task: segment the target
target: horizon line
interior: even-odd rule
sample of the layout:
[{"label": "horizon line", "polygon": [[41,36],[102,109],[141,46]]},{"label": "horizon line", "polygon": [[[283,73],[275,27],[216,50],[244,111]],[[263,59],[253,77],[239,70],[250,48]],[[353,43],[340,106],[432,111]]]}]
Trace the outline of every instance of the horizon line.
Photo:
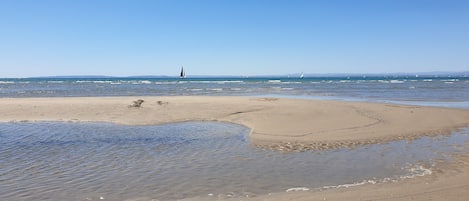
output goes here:
[{"label": "horizon line", "polygon": [[[280,77],[284,78],[299,77],[303,74],[305,78],[310,77],[329,77],[348,76],[352,77],[363,76],[446,76],[444,75],[453,76],[458,76],[469,77],[469,71],[431,71],[429,72],[411,72],[371,73],[300,73],[282,74],[260,75],[205,75],[201,74],[191,75],[187,75],[187,78],[201,78],[208,77],[213,78],[218,77],[223,78],[223,77],[246,78],[273,77]],[[136,75],[120,76],[98,75],[93,75],[61,75],[39,76],[17,77],[1,77],[0,79],[20,79],[43,78],[179,78],[179,75]]]}]

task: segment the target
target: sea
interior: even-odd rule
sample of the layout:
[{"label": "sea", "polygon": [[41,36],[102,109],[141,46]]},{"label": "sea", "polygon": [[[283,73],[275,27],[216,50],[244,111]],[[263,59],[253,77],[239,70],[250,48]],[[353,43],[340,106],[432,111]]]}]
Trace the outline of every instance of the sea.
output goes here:
[{"label": "sea", "polygon": [[[253,146],[249,140],[249,128],[239,125],[217,122],[188,122],[149,126],[127,126],[101,122],[0,122],[0,200],[149,200],[167,201],[188,199],[213,200],[229,198],[244,199],[281,192],[304,191],[319,191],[332,188],[343,188],[360,185],[393,182],[432,174],[439,162],[451,162],[456,154],[469,154],[469,128],[465,128],[451,134],[410,140],[400,140],[387,143],[329,150],[312,150],[300,152],[285,152]],[[469,109],[469,76],[440,76],[359,76],[295,78],[281,77],[238,78],[234,77],[220,78],[112,78],[104,77],[82,78],[44,78],[0,79],[0,98],[127,96],[244,96],[375,102],[459,108]]]},{"label": "sea", "polygon": [[88,78],[34,78],[12,79],[0,79],[0,98],[9,97],[81,97],[104,96],[265,96],[299,98],[316,99],[329,99],[355,101],[402,102],[413,104],[433,105],[453,107],[468,107],[469,95],[469,75],[449,76],[441,75],[427,76],[360,76],[328,77],[291,78],[287,77],[259,77],[255,78],[235,77],[183,78],[147,78],[143,77],[135,78],[102,78],[98,77]]}]

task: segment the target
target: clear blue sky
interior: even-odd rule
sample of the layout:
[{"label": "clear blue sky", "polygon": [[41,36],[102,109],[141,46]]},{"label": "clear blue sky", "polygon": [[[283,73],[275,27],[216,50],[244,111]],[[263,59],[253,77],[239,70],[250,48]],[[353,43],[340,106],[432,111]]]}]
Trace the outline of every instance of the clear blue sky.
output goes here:
[{"label": "clear blue sky", "polygon": [[276,1],[272,0],[226,0],[200,1],[114,0],[58,0],[54,1],[44,0],[0,0],[0,77],[19,77],[61,75],[103,75],[118,76],[141,75],[176,75],[181,65],[185,67],[188,75],[264,75],[298,73],[361,73],[451,71],[469,71],[469,1],[433,0],[345,0],[341,1],[327,0],[320,1],[310,0],[303,1],[295,0]]}]

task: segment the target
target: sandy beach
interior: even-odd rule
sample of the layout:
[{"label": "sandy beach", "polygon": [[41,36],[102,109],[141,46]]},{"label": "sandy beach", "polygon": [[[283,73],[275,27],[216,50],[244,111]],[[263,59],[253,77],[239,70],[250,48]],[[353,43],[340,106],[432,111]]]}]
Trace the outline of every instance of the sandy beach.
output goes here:
[{"label": "sandy beach", "polygon": [[[414,139],[419,137],[446,134],[469,125],[469,110],[443,108],[371,103],[269,98],[247,97],[218,97],[196,96],[194,97],[91,97],[69,98],[8,98],[0,99],[0,122],[33,121],[88,121],[109,122],[128,125],[154,125],[174,122],[195,121],[216,121],[229,122],[243,125],[251,129],[250,139],[253,145],[286,151],[297,151],[313,149],[329,149],[341,147],[351,147],[365,144],[382,143],[399,139]],[[366,185],[350,188],[330,189],[325,191],[284,193],[256,197],[252,200],[462,200],[468,196],[469,163],[467,157],[460,156],[452,164],[439,164],[432,175],[419,178],[405,180],[401,182],[372,185]],[[145,100],[140,107],[132,107],[132,102],[138,99]]]}]

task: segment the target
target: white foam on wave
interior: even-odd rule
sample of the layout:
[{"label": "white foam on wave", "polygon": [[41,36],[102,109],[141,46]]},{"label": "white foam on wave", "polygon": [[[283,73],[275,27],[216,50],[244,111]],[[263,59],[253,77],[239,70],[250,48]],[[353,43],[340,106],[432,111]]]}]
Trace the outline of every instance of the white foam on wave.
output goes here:
[{"label": "white foam on wave", "polygon": [[368,184],[374,184],[392,182],[397,182],[400,180],[407,179],[411,179],[416,177],[420,177],[430,175],[432,174],[432,170],[421,165],[416,165],[418,166],[411,166],[404,168],[404,169],[408,171],[409,175],[400,176],[396,178],[388,178],[388,177],[381,179],[376,179],[376,178],[368,180],[364,180],[360,182],[357,182],[348,184],[344,184],[329,186],[324,186],[320,188],[317,189],[322,190],[331,189],[342,188],[346,188],[358,186]]},{"label": "white foam on wave", "polygon": [[321,188],[319,188],[324,190],[328,189],[343,188],[347,188],[351,187],[358,186],[366,184],[374,184],[378,183],[377,181],[373,180],[362,180],[364,181],[348,184],[344,184],[332,186],[324,186]]},{"label": "white foam on wave", "polygon": [[10,81],[0,81],[0,84],[13,84],[16,82]]},{"label": "white foam on wave", "polygon": [[109,84],[113,82],[111,81],[103,81],[100,80],[96,81],[92,81],[92,83],[103,84]]},{"label": "white foam on wave", "polygon": [[304,191],[308,191],[311,189],[304,187],[296,187],[294,188],[290,188],[285,191],[288,192],[293,192]]},{"label": "white foam on wave", "polygon": [[268,80],[268,83],[281,83],[281,80]]},{"label": "white foam on wave", "polygon": [[405,179],[419,177],[433,174],[430,168],[425,168],[425,167],[421,165],[416,165],[418,166],[412,166],[404,168],[409,172],[409,175],[399,177],[402,179]]},{"label": "white foam on wave", "polygon": [[399,84],[404,83],[406,82],[402,80],[377,80],[377,82],[382,83]]},{"label": "white foam on wave", "polygon": [[389,84],[390,83],[395,84],[403,83],[406,81],[396,80],[390,80]]},{"label": "white foam on wave", "polygon": [[458,79],[444,79],[440,81],[444,82],[456,82],[460,80]]}]

